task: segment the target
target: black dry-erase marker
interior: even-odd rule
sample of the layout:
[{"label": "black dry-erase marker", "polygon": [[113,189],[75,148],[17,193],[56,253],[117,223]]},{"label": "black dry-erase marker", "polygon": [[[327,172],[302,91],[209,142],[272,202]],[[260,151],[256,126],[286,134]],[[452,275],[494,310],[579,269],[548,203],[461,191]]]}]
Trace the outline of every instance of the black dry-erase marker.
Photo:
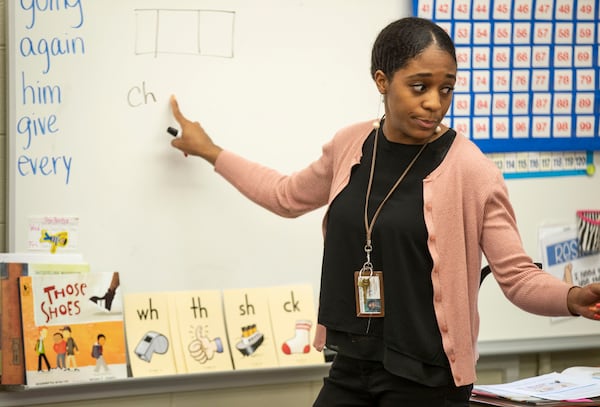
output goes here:
[{"label": "black dry-erase marker", "polygon": [[[178,130],[172,127],[168,127],[166,131],[174,137],[177,137],[178,133]],[[188,155],[188,154],[184,152],[184,156],[187,157]]]},{"label": "black dry-erase marker", "polygon": [[177,137],[178,133],[178,130],[172,127],[168,127],[167,130],[167,132],[173,136],[173,137]]}]

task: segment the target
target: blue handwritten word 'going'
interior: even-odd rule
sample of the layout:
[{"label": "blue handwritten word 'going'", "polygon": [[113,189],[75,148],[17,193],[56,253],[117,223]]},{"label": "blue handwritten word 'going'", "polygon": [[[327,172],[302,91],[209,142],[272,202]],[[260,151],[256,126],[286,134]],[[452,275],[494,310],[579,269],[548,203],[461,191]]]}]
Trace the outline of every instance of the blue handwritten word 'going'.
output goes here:
[{"label": "blue handwritten word 'going'", "polygon": [[82,5],[80,0],[20,0],[21,9],[30,12],[30,21],[26,28],[30,29],[34,27],[36,23],[37,13],[52,12],[69,11],[69,9],[75,9],[78,13],[76,24],[71,26],[74,28],[80,28],[84,22],[84,18]]}]

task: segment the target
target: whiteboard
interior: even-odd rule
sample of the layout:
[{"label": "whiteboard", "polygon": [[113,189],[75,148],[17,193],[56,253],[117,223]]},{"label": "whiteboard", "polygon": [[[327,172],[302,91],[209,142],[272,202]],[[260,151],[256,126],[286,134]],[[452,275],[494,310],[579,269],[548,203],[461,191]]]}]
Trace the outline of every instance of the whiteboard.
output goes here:
[{"label": "whiteboard", "polygon": [[322,254],[321,211],[296,220],[283,220],[246,201],[201,159],[185,158],[171,146],[167,126],[174,126],[168,102],[171,94],[177,95],[184,115],[199,121],[220,145],[286,172],[297,169],[318,157],[322,147],[342,125],[376,116],[380,97],[370,77],[370,50],[375,37],[386,24],[411,12],[408,4],[392,0],[378,1],[377,8],[368,0],[319,1],[267,0],[170,1],[164,0],[75,0],[67,2],[49,2],[42,10],[23,6],[33,2],[9,2],[9,139],[9,169],[10,251],[29,250],[31,220],[47,217],[79,219],[71,238],[94,270],[120,270],[123,289],[132,292],[193,288],[218,289],[310,283],[318,289]]},{"label": "whiteboard", "polygon": [[[266,0],[172,1],[161,0],[85,0],[54,3],[42,10],[24,8],[25,2],[8,2],[9,30],[9,195],[9,250],[20,251],[31,249],[33,219],[78,219],[67,247],[56,250],[81,252],[94,271],[120,271],[123,292],[195,289],[226,289],[310,283],[318,294],[322,251],[321,224],[323,209],[293,220],[281,219],[247,201],[200,159],[186,158],[171,147],[166,127],[175,125],[168,106],[169,95],[176,94],[185,115],[200,122],[217,144],[286,173],[299,169],[319,156],[322,147],[341,126],[376,116],[380,97],[369,75],[371,45],[380,29],[395,19],[411,14],[409,2],[359,0],[318,1]],[[571,217],[575,208],[598,205],[600,189],[598,178],[510,181],[510,186],[529,253],[536,250],[530,236],[542,221]],[[598,326],[579,321],[558,327],[549,325],[548,319],[531,316],[513,308],[489,283],[481,290],[482,340],[503,343],[540,336],[585,336],[598,333]],[[571,193],[560,194],[560,186]]]}]

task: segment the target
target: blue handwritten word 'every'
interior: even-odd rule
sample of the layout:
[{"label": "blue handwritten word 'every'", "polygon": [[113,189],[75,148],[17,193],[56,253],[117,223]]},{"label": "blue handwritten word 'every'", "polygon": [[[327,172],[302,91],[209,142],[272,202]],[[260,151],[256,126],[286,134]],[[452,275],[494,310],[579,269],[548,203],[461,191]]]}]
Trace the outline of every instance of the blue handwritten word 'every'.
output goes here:
[{"label": "blue handwritten word 'every'", "polygon": [[20,0],[20,5],[21,9],[29,13],[29,23],[25,26],[27,29],[31,29],[36,25],[36,21],[39,13],[59,12],[64,11],[68,12],[73,8],[77,14],[75,21],[74,19],[75,24],[71,25],[72,28],[80,28],[84,22],[84,17],[82,4],[80,0]]},{"label": "blue handwritten word 'every'", "polygon": [[72,157],[63,155],[53,156],[49,156],[33,157],[25,155],[20,155],[17,160],[17,169],[20,175],[24,177],[29,175],[56,176],[63,172],[65,173],[65,184],[69,183],[72,161]]}]

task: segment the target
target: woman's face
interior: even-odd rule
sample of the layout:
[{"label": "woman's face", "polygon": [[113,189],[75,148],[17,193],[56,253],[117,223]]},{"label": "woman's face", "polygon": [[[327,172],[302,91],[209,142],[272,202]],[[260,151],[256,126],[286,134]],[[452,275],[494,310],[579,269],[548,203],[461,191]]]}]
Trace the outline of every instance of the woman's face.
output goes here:
[{"label": "woman's face", "polygon": [[421,144],[439,137],[443,132],[436,133],[436,129],[450,107],[454,87],[456,79],[457,67],[455,61],[447,51],[438,48],[436,44],[432,44],[419,55],[393,74],[391,80],[381,71],[375,72],[375,81],[379,90],[384,96],[385,110],[386,116],[383,130],[385,135],[390,141],[408,144]]}]

